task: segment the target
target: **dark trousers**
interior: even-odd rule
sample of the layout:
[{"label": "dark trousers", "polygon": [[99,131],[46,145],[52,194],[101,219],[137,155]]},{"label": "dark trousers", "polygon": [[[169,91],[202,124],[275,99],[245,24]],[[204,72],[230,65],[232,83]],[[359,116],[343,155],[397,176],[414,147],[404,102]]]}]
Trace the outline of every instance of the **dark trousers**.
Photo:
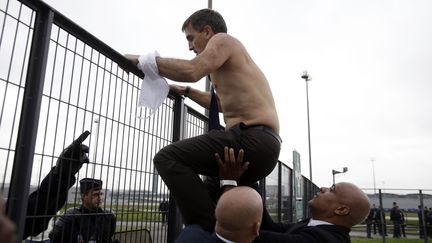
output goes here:
[{"label": "dark trousers", "polygon": [[239,149],[243,149],[245,152],[244,162],[250,161],[249,169],[238,179],[238,185],[249,185],[256,182],[271,173],[277,163],[280,150],[280,138],[267,128],[262,129],[264,126],[255,126],[249,127],[241,123],[226,131],[213,130],[206,134],[176,142],[163,148],[155,155],[154,160],[155,167],[169,189],[171,194],[174,198],[181,212],[186,225],[194,224],[198,224],[206,230],[213,230],[215,222],[214,214],[215,204],[211,197],[207,188],[198,175],[202,175],[218,177],[219,167],[214,157],[215,152],[219,154],[223,160],[224,148],[226,146],[233,147],[237,154]]}]

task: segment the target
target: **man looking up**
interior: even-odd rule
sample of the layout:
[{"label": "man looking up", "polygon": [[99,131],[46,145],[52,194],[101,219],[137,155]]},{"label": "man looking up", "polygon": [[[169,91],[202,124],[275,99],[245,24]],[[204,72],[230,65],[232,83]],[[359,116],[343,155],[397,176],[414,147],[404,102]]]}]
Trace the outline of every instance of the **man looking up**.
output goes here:
[{"label": "man looking up", "polygon": [[[189,45],[189,49],[198,55],[191,60],[186,60],[158,57],[153,53],[141,56],[135,55],[125,55],[128,59],[142,70],[152,69],[151,75],[155,73],[175,81],[189,83],[198,81],[208,75],[216,92],[218,110],[222,112],[226,126],[224,131],[218,130],[213,130],[206,134],[174,143],[165,147],[158,152],[154,158],[155,167],[168,187],[180,210],[186,225],[197,224],[207,230],[213,230],[215,223],[214,211],[215,203],[198,175],[218,176],[218,162],[212,157],[215,152],[222,154],[224,146],[228,145],[237,151],[241,148],[245,150],[245,160],[250,162],[249,169],[239,178],[238,183],[242,185],[250,185],[270,174],[277,162],[280,150],[281,142],[279,135],[279,123],[274,102],[268,81],[263,73],[250,56],[246,49],[239,40],[227,34],[227,28],[224,20],[218,12],[210,9],[202,9],[191,15],[184,23],[182,27]],[[171,90],[181,95],[185,95],[202,106],[209,109],[212,95],[208,92],[203,92],[189,87],[171,85]],[[230,183],[221,180],[222,184]]]},{"label": "man looking up", "polygon": [[256,238],[254,242],[282,242],[286,243],[291,242],[301,243],[305,242],[310,243],[350,243],[349,231],[355,225],[361,223],[368,215],[370,208],[369,200],[365,193],[352,183],[342,182],[336,184],[329,188],[322,187],[315,197],[308,202],[311,218],[294,224],[274,223],[271,219],[264,214],[260,235]]}]

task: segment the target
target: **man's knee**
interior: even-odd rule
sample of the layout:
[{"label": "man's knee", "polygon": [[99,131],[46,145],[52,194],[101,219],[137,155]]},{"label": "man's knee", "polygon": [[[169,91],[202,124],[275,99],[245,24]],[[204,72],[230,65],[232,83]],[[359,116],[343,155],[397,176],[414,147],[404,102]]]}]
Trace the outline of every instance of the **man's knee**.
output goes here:
[{"label": "man's knee", "polygon": [[168,148],[170,146],[167,146],[163,148],[158,152],[156,154],[153,158],[153,162],[155,166],[156,169],[158,170],[159,174],[163,174],[164,172],[164,170],[168,169],[174,161],[174,160],[171,154],[172,154]]}]

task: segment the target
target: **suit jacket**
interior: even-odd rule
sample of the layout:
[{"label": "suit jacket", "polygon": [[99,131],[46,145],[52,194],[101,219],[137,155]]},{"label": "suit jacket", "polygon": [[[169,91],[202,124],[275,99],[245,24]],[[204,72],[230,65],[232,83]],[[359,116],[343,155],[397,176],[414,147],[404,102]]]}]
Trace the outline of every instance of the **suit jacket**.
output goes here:
[{"label": "suit jacket", "polygon": [[307,219],[300,222],[292,224],[278,224],[268,225],[266,230],[260,231],[260,235],[252,242],[257,243],[269,242],[274,243],[289,243],[293,242],[298,243],[350,243],[350,237],[349,235],[350,229],[341,226],[333,225],[329,225],[307,226],[309,219]]},{"label": "suit jacket", "polygon": [[175,243],[225,243],[221,239],[217,237],[215,233],[211,233],[204,230],[203,229],[203,228],[198,225],[188,225],[182,232],[176,240]]}]

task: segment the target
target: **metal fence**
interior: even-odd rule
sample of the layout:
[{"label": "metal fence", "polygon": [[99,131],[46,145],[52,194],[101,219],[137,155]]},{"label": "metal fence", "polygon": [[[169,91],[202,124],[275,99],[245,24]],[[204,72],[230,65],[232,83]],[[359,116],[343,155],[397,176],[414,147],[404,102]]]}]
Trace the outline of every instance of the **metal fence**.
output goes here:
[{"label": "metal fence", "polygon": [[372,207],[370,214],[363,224],[358,225],[354,227],[351,233],[352,236],[365,237],[380,239],[383,243],[389,238],[399,238],[418,239],[418,242],[428,242],[428,238],[432,238],[432,190],[404,189],[386,188],[388,189],[373,189],[367,188],[362,190],[369,196]]},{"label": "metal fence", "polygon": [[[105,195],[102,207],[114,211],[117,217],[116,231],[121,242],[172,242],[182,227],[181,218],[174,204],[170,199],[168,225],[163,224],[158,204],[169,199],[169,191],[153,167],[152,158],[158,150],[177,140],[202,134],[207,131],[207,117],[183,104],[183,98],[170,94],[161,107],[152,114],[148,109],[137,107],[138,87],[144,75],[120,54],[52,8],[41,1],[20,0],[0,0],[0,7],[0,167],[0,189],[4,197],[8,197],[7,213],[18,225],[18,235],[22,236],[29,192],[37,189],[44,178],[55,164],[62,150],[84,131],[88,130],[92,133],[84,143],[90,148],[89,163],[84,165],[76,175],[77,180],[87,177],[101,179],[104,184]],[[273,173],[261,182],[262,196],[274,219],[278,221],[289,221],[307,217],[306,203],[318,189],[315,185],[303,177],[300,188],[294,189],[291,169],[279,161]],[[78,186],[74,185],[69,191],[65,207],[58,214],[81,203]],[[301,190],[301,200],[292,196],[295,190]],[[132,233],[148,231],[150,235],[136,234],[131,238]],[[47,230],[38,237],[47,238]],[[298,200],[303,209],[298,211]],[[58,215],[48,215],[56,220]]]}]

